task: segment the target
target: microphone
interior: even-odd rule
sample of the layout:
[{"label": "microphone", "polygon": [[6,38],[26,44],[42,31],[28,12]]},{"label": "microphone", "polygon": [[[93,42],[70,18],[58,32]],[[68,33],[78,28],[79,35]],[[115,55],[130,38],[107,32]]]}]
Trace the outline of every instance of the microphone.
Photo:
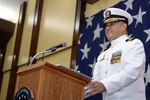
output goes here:
[{"label": "microphone", "polygon": [[49,48],[49,49],[44,50],[47,51],[51,50],[52,52],[59,48],[64,47],[66,47],[67,43],[66,42],[63,42],[59,43],[59,44]]},{"label": "microphone", "polygon": [[30,61],[29,65],[31,65],[33,61],[38,55],[50,52],[52,52],[57,51],[55,50],[62,47],[66,47],[67,43],[66,42],[63,42],[59,43],[59,44],[54,46],[50,48],[40,52],[33,56]]}]

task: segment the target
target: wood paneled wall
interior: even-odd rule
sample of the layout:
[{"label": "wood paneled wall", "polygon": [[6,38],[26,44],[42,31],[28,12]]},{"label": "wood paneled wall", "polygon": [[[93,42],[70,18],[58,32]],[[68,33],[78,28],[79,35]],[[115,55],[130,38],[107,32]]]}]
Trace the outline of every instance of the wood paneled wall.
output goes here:
[{"label": "wood paneled wall", "polygon": [[20,47],[22,36],[24,23],[26,10],[27,2],[24,2],[20,7],[20,9],[18,24],[16,37],[14,49],[12,63],[11,68],[9,81],[7,95],[7,100],[13,100],[14,96],[15,87],[16,81],[16,73],[18,69],[17,65],[18,63],[18,59],[19,55]]}]

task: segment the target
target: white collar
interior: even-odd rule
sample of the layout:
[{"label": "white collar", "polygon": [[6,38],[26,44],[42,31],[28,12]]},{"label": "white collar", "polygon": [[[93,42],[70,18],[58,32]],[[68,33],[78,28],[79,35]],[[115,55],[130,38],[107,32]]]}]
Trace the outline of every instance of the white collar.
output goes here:
[{"label": "white collar", "polygon": [[127,35],[123,35],[118,38],[112,41],[111,40],[111,45],[114,46],[123,42],[127,39],[128,39],[128,36]]}]

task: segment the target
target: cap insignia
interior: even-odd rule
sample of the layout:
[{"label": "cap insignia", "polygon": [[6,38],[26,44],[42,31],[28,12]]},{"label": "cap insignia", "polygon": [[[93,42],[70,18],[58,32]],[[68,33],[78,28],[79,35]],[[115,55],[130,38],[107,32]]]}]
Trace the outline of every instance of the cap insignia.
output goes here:
[{"label": "cap insignia", "polygon": [[110,17],[111,13],[110,9],[109,11],[108,9],[105,13],[106,18]]}]

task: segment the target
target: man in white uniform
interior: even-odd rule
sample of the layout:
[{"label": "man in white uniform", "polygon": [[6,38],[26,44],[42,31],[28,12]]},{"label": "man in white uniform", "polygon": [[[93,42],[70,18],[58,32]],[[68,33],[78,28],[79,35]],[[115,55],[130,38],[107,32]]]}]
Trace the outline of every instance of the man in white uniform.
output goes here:
[{"label": "man in white uniform", "polygon": [[133,20],[132,16],[127,12],[123,10],[116,8],[109,8],[104,11],[104,22],[105,32],[108,39],[111,43],[111,44],[110,48],[109,48],[100,54],[97,60],[97,62],[95,66],[93,75],[93,79],[85,88],[85,94],[88,95],[94,95],[98,93],[103,93],[103,100],[146,100],[145,97],[145,87],[144,80],[145,60],[145,53],[144,48],[142,42],[138,39],[132,38],[128,38],[127,34],[128,34],[127,28],[129,24],[131,24]]}]

